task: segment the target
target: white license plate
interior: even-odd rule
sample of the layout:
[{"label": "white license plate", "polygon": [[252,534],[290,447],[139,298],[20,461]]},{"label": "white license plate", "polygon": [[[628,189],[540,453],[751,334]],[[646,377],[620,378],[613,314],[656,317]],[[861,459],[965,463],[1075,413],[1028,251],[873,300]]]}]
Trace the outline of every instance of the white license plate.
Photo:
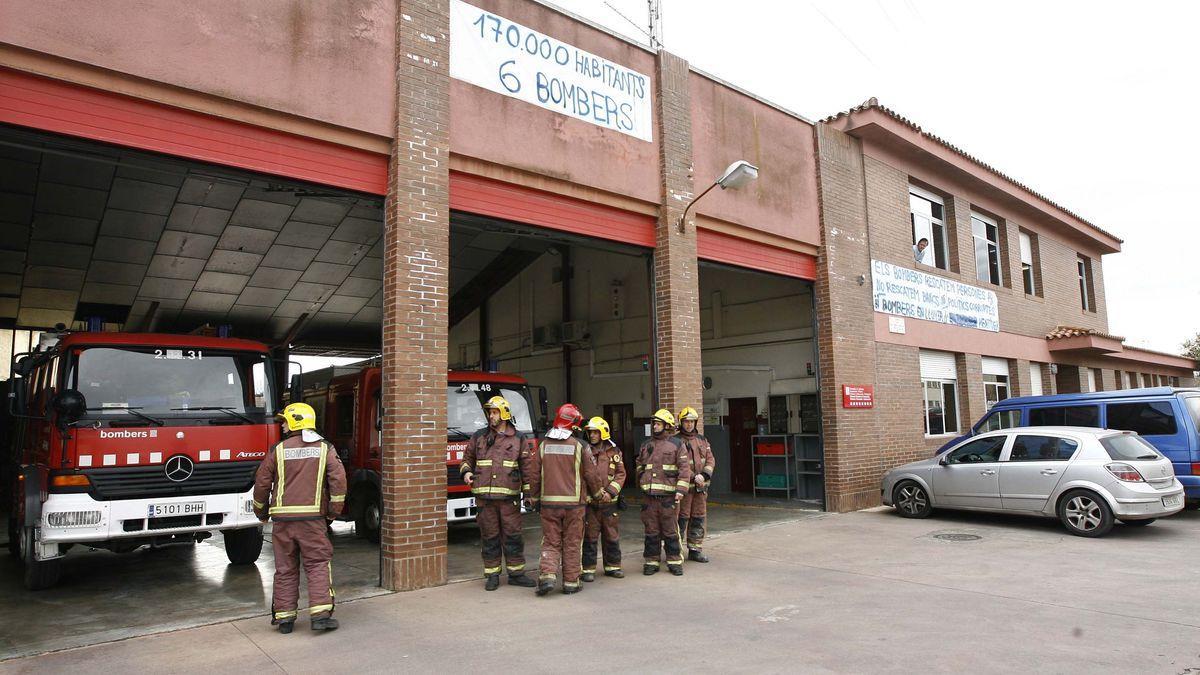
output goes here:
[{"label": "white license plate", "polygon": [[188,502],[185,503],[152,504],[148,505],[148,518],[158,518],[180,516],[201,515],[205,513],[205,502]]},{"label": "white license plate", "polygon": [[1163,506],[1169,508],[1177,507],[1181,505],[1183,501],[1182,495],[1173,495],[1175,496],[1164,497],[1162,498]]}]

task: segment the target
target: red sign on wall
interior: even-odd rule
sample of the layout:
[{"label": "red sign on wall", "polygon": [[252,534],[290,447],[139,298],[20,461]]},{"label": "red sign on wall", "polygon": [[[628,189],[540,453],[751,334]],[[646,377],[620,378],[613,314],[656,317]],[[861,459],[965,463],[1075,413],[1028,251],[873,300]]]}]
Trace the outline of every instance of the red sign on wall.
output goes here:
[{"label": "red sign on wall", "polygon": [[874,395],[873,386],[869,385],[843,385],[843,408],[873,408],[874,404]]}]

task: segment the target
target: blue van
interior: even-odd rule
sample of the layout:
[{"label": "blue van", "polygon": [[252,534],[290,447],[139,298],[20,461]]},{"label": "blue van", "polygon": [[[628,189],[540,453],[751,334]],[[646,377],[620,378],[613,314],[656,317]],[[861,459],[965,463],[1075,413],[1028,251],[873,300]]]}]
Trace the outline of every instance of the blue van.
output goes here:
[{"label": "blue van", "polygon": [[970,433],[955,439],[944,445],[939,452],[967,437],[984,432],[1019,426],[1079,426],[1134,431],[1151,443],[1172,462],[1176,476],[1184,486],[1189,509],[1200,506],[1200,388],[1154,388],[1010,398],[998,402],[972,428]]}]

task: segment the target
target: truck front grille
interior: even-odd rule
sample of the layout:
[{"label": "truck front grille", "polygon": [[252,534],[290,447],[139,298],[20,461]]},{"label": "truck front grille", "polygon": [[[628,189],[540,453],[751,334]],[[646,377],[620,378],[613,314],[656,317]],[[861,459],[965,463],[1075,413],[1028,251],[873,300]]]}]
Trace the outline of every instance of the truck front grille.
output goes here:
[{"label": "truck front grille", "polygon": [[230,462],[196,463],[191,477],[179,482],[173,482],[167,478],[161,465],[89,469],[84,471],[91,483],[90,495],[98,501],[235,493],[244,493],[252,487],[259,461],[245,462]]}]

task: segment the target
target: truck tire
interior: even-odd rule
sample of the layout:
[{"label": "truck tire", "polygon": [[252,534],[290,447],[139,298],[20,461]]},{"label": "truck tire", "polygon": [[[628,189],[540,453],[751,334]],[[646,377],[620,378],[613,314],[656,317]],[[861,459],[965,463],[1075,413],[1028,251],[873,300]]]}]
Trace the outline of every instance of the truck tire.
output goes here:
[{"label": "truck tire", "polygon": [[247,565],[255,563],[260,555],[263,543],[261,527],[247,528],[223,531],[226,554],[231,564],[238,565]]},{"label": "truck tire", "polygon": [[39,561],[35,559],[33,543],[34,539],[34,528],[20,528],[19,545],[23,570],[23,581],[26,588],[32,591],[42,590],[50,588],[57,584],[61,575],[61,558],[45,561]]},{"label": "truck tire", "polygon": [[355,529],[357,534],[372,543],[379,544],[381,536],[382,508],[380,494],[375,489],[370,489],[365,492],[362,505],[358,512],[355,521]]},{"label": "truck tire", "polygon": [[21,556],[21,550],[19,540],[19,529],[17,525],[17,518],[14,513],[7,518],[7,547],[10,555],[19,560]]}]

